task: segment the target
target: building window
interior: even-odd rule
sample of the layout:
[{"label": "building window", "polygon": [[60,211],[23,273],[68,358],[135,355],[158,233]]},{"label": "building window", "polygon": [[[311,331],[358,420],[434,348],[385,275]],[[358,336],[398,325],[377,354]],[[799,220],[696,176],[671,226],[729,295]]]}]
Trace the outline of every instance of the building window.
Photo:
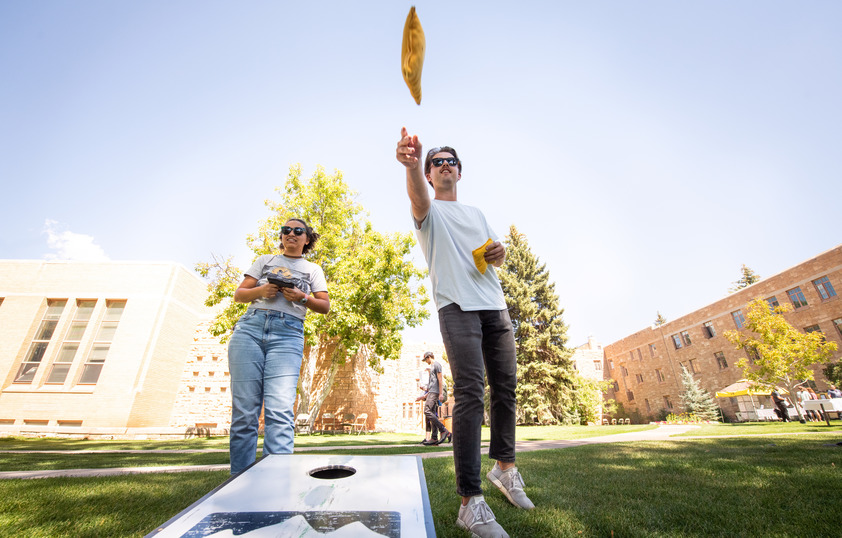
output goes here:
[{"label": "building window", "polygon": [[673,405],[669,397],[670,396],[663,396],[664,407],[668,410],[672,410],[673,409]]},{"label": "building window", "polygon": [[813,281],[813,283],[822,300],[826,300],[837,295],[832,285],[826,276]]},{"label": "building window", "polygon": [[32,382],[47,349],[67,301],[65,300],[48,299],[46,312],[39,324],[38,328],[26,354],[25,359],[21,364],[15,378],[14,382],[19,383],[30,383]]},{"label": "building window", "polygon": [[833,320],[834,325],[839,333],[841,337],[842,335],[842,318],[838,318]]},{"label": "building window", "polygon": [[613,370],[614,366],[613,365],[613,359],[609,359],[608,362],[608,367],[609,371]]},{"label": "building window", "polygon": [[723,352],[715,352],[715,357],[717,361],[717,364],[720,370],[727,368],[728,366],[726,359]]},{"label": "building window", "polygon": [[716,332],[713,325],[712,321],[708,321],[703,324],[703,331],[706,336],[708,339],[712,338],[716,336]]},{"label": "building window", "polygon": [[820,334],[821,336],[821,341],[824,342],[826,341],[823,332],[818,324],[810,326],[804,328],[805,333],[811,333],[816,332]]},{"label": "building window", "polygon": [[595,371],[602,371],[602,361],[600,360],[594,360],[593,362]]},{"label": "building window", "polygon": [[637,374],[636,375],[636,379],[638,383],[638,384],[642,384],[644,381],[643,375],[639,373]]},{"label": "building window", "polygon": [[634,351],[632,350],[629,351],[630,359],[632,362],[634,359]]},{"label": "building window", "polygon": [[628,392],[627,390],[627,398],[629,402],[634,401],[634,396],[633,392],[629,390]]},{"label": "building window", "polygon": [[681,339],[679,334],[675,334],[671,336],[671,337],[673,341],[675,349],[679,349],[682,348],[682,344]]},{"label": "building window", "polygon": [[614,381],[613,384],[613,389],[615,393],[618,392],[619,392],[619,385],[617,381]]},{"label": "building window", "polygon": [[696,374],[700,373],[697,362],[697,359],[692,359],[689,361],[690,371],[694,374]]},{"label": "building window", "polygon": [[624,377],[628,376],[628,371],[626,367],[622,365],[621,366],[621,370],[622,374]]},{"label": "building window", "polygon": [[653,359],[655,357],[656,349],[656,345],[654,344],[649,344],[649,349],[650,355]]},{"label": "building window", "polygon": [[750,364],[755,364],[760,358],[759,354],[755,349],[751,348],[747,348],[745,351]]},{"label": "building window", "polygon": [[204,356],[197,356],[197,361],[199,362],[203,361]]},{"label": "building window", "polygon": [[689,336],[689,332],[687,331],[683,331],[682,330],[681,335],[683,341],[686,346],[690,346],[692,344],[691,340]]},{"label": "building window", "polygon": [[54,361],[50,372],[46,381],[47,384],[64,384],[75,357],[96,305],[96,300],[77,300],[76,309],[74,316],[58,354]]},{"label": "building window", "polygon": [[800,287],[797,287],[787,291],[788,296],[793,305],[795,309],[799,308],[808,304]]},{"label": "building window", "polygon": [[738,310],[731,313],[733,319],[737,328],[738,329],[742,329],[745,323],[745,319],[743,315],[741,310]]},{"label": "building window", "polygon": [[665,382],[665,378],[662,369],[655,369],[656,377],[658,381],[662,383]]},{"label": "building window", "polygon": [[773,296],[766,299],[766,300],[769,306],[770,310],[774,311],[774,309],[780,306],[776,296]]},{"label": "building window", "polygon": [[106,311],[100,325],[92,347],[89,353],[78,382],[80,384],[96,384],[99,377],[112,342],[121,316],[126,305],[126,301],[107,300],[106,305]]}]

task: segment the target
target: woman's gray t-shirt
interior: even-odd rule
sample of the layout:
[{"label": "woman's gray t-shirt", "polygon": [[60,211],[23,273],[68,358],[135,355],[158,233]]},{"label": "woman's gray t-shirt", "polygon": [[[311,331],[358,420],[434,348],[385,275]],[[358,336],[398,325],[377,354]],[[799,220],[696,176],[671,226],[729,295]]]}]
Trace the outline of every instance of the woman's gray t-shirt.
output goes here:
[{"label": "woman's gray t-shirt", "polygon": [[[296,287],[308,295],[318,292],[328,290],[323,270],[320,266],[302,258],[291,258],[281,255],[264,255],[259,257],[245,274],[258,280],[257,287],[268,283],[268,275],[273,273],[293,282]],[[260,298],[255,300],[249,305],[249,309],[256,308],[273,310],[290,314],[301,319],[305,318],[307,309],[304,305],[287,301],[280,291],[275,298],[269,299]]]}]

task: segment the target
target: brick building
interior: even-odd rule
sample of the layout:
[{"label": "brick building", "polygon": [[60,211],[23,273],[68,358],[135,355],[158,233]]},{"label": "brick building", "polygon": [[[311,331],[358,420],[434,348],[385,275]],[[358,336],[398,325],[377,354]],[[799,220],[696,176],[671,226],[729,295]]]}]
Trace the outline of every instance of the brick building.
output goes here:
[{"label": "brick building", "polygon": [[[820,331],[840,346],[832,361],[838,361],[842,352],[842,301],[836,291],[842,292],[842,245],[754,284],[702,308],[660,326],[643,329],[605,347],[605,379],[613,382],[613,390],[607,395],[623,405],[626,411],[639,414],[641,418],[653,418],[665,412],[679,412],[679,395],[683,389],[680,377],[683,364],[705,390],[712,394],[744,377],[736,362],[746,356],[744,351],[738,350],[723,337],[723,332],[742,328],[747,303],[760,296],[772,304],[791,303],[795,309],[784,316],[792,325],[804,331]],[[736,398],[718,401],[725,416],[733,420],[738,410]],[[819,390],[826,390],[826,381],[821,371],[823,365],[814,365],[815,383]]]},{"label": "brick building", "polygon": [[[175,263],[113,262],[100,263],[0,260],[0,434],[22,434],[111,436],[115,437],[182,436],[208,432],[225,433],[230,422],[231,402],[226,347],[207,332],[214,313],[204,305],[208,286],[196,274]],[[419,405],[414,402],[423,352],[429,349],[442,358],[442,344],[405,344],[400,360],[382,362],[380,373],[371,368],[363,357],[353,357],[340,367],[322,410],[337,413],[368,414],[368,429],[384,431],[417,431],[420,427]]]}]

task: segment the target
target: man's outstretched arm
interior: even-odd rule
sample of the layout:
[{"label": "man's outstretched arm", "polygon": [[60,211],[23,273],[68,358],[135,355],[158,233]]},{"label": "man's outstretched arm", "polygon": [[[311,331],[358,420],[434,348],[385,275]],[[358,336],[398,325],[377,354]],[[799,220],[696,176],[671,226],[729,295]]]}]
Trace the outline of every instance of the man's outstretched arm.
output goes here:
[{"label": "man's outstretched arm", "polygon": [[397,160],[406,167],[406,181],[407,191],[411,204],[411,210],[416,223],[422,223],[429,212],[431,201],[426,180],[423,173],[423,164],[421,163],[422,147],[417,135],[410,136],[405,127],[402,127],[400,140],[397,145],[396,156]]}]

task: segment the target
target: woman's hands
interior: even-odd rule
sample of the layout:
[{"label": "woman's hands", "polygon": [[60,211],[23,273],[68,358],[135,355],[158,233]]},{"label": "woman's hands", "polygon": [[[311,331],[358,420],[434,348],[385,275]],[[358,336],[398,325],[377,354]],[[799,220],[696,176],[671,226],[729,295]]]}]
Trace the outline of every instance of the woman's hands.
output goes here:
[{"label": "woman's hands", "polygon": [[247,275],[234,293],[234,298],[235,302],[248,303],[258,299],[274,299],[280,291],[286,300],[295,303],[300,303],[303,298],[307,296],[307,300],[303,306],[317,313],[326,314],[330,311],[330,302],[328,292],[324,291],[316,292],[312,295],[308,295],[303,291],[295,287],[289,288],[281,288],[274,284],[268,283],[258,286],[258,280]]}]

